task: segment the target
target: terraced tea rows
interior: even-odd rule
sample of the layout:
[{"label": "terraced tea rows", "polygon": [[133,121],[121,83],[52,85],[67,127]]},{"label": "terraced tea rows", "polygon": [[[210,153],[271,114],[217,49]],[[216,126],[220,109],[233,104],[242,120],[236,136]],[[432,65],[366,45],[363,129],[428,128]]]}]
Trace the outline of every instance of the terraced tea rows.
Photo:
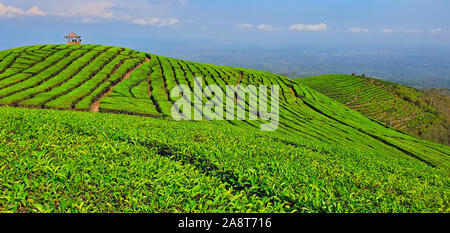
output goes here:
[{"label": "terraced tea rows", "polygon": [[[145,56],[137,56],[131,57],[130,52],[123,49],[104,46],[95,46],[91,45],[74,49],[69,46],[57,46],[31,47],[23,48],[23,52],[12,53],[8,57],[15,56],[21,58],[26,55],[36,60],[27,67],[23,67],[19,70],[14,68],[15,60],[9,60],[10,63],[4,65],[3,72],[10,75],[2,77],[0,88],[0,104],[6,104],[16,106],[67,109],[76,108],[82,110],[89,109],[90,105],[103,89],[106,88],[114,82],[120,81],[122,77],[117,69],[125,70],[130,69],[138,63],[140,58],[144,60]],[[40,56],[36,54],[48,54]]]},{"label": "terraced tea rows", "polygon": [[[449,167],[449,148],[413,137],[387,128],[353,111],[305,86],[284,77],[266,72],[239,68],[202,64],[138,52],[123,48],[93,45],[71,46],[59,45],[25,47],[1,52],[0,72],[0,104],[5,105],[35,108],[45,108],[100,112],[121,113],[161,118],[171,120],[171,109],[174,102],[183,97],[171,97],[170,92],[174,86],[180,84],[185,85],[193,91],[200,84],[195,81],[194,77],[202,77],[201,86],[216,85],[225,90],[225,85],[237,85],[244,87],[251,85],[278,85],[280,92],[280,122],[278,131],[301,138],[318,140],[325,143],[338,144],[367,151],[380,151],[394,156],[415,158],[431,166]],[[351,106],[370,109],[373,98],[381,93],[364,81],[353,80],[340,85],[344,87],[351,85],[357,97],[336,91],[334,94]],[[389,121],[395,127],[402,128],[405,124],[417,119],[421,112],[404,101],[395,100],[400,108],[406,110],[391,115]],[[261,123],[267,122],[260,119],[250,120],[247,116],[245,120],[229,120],[215,123],[244,127],[260,128]],[[237,100],[233,115],[237,116],[238,110],[243,110],[249,116],[251,98],[246,98],[242,103]],[[200,99],[203,104],[213,100],[209,97],[193,95],[190,100]],[[223,100],[235,97],[226,95],[217,97]],[[382,93],[387,102],[391,95]],[[374,116],[379,116],[377,109],[372,110]],[[203,111],[193,106],[192,112]],[[270,104],[270,91],[267,103]]]},{"label": "terraced tea rows", "polygon": [[[346,75],[324,75],[322,76],[298,79],[299,83],[306,85],[326,95],[331,98],[335,99],[353,109],[362,113],[366,116],[379,121],[393,128],[418,135],[429,127],[438,120],[438,112],[430,107],[421,105],[420,101],[415,101],[410,98],[403,96],[398,91],[395,84],[365,77]],[[423,95],[418,91],[411,89],[407,91],[415,95]]]}]

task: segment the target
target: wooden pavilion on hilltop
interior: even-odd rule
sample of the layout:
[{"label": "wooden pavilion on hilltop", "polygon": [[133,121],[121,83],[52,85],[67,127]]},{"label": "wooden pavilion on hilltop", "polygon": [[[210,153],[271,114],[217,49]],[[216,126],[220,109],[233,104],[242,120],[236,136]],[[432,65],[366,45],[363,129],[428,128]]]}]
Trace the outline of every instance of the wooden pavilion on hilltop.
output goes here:
[{"label": "wooden pavilion on hilltop", "polygon": [[81,36],[78,35],[73,32],[69,34],[64,37],[65,39],[66,37],[67,43],[67,44],[72,45],[77,45],[81,44]]}]

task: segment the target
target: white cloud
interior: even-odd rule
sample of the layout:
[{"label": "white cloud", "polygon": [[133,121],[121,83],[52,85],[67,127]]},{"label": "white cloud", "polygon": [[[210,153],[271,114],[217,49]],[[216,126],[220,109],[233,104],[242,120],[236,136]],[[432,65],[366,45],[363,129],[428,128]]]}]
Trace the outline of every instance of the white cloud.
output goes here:
[{"label": "white cloud", "polygon": [[48,14],[47,13],[40,10],[37,6],[34,6],[26,12],[24,12],[28,15],[44,16]]},{"label": "white cloud", "polygon": [[349,32],[358,33],[362,33],[360,32],[366,33],[370,32],[370,29],[366,28],[356,27],[352,27],[348,29]]},{"label": "white cloud", "polygon": [[[118,21],[129,22],[145,26],[153,26],[158,27],[171,26],[181,23],[177,17],[163,16],[170,14],[166,13],[167,8],[171,9],[174,5],[183,6],[188,5],[188,0],[173,0],[167,1],[155,0],[156,3],[148,2],[145,0],[139,4],[130,5],[130,2],[124,3],[117,0],[78,0],[69,3],[61,4],[56,4],[51,8],[51,12],[44,12],[34,5],[31,9],[26,10],[12,6],[6,6],[0,3],[0,18],[6,18],[8,19],[16,17],[33,16],[51,16],[57,18],[61,18],[64,20],[75,20],[82,23],[94,23],[107,20],[110,21]],[[194,23],[192,22],[186,21],[186,23]]]},{"label": "white cloud", "polygon": [[420,33],[424,32],[423,30],[409,29],[383,29],[382,32],[385,33]]},{"label": "white cloud", "polygon": [[153,18],[137,19],[133,20],[133,23],[144,26],[153,26],[157,27],[172,26],[177,24],[180,22],[179,19],[175,18],[167,18],[151,17]]},{"label": "white cloud", "polygon": [[325,23],[321,23],[321,24],[312,25],[298,24],[292,25],[288,28],[289,30],[306,31],[324,31],[328,29],[328,27]]},{"label": "white cloud", "polygon": [[81,18],[81,23],[94,23],[99,21],[102,19],[125,19],[122,17],[117,17],[110,9],[116,5],[112,2],[106,1],[99,1],[101,2],[78,3],[68,6],[68,8],[61,10],[60,13],[56,13],[55,16],[70,17],[76,17]]},{"label": "white cloud", "polygon": [[431,32],[433,34],[437,34],[443,32],[443,29],[439,28],[435,28],[437,29],[432,29]]},{"label": "white cloud", "polygon": [[249,29],[254,28],[254,25],[252,24],[237,24],[236,27],[244,29]]},{"label": "white cloud", "polygon": [[268,31],[273,31],[275,30],[273,26],[271,25],[263,24],[261,24],[257,26],[258,31],[259,30]]},{"label": "white cloud", "polygon": [[24,9],[14,7],[12,6],[6,6],[1,3],[0,4],[0,17],[7,18],[13,18],[17,16],[42,16],[47,15],[47,13],[40,10],[37,6],[33,6],[32,8],[27,11],[22,10]]},{"label": "white cloud", "polygon": [[22,9],[17,8],[10,6],[4,6],[4,5],[0,3],[0,16],[8,18],[11,18],[17,15],[22,15],[24,13]]},{"label": "white cloud", "polygon": [[[114,20],[130,22],[143,26],[150,26],[159,27],[172,26],[177,24],[181,21],[176,18],[145,17],[139,17],[133,16],[115,11],[116,9],[120,9],[122,6],[118,5],[111,1],[101,1],[97,2],[92,2],[81,4],[80,3],[72,5],[68,8],[62,10],[57,14],[58,16],[73,17],[80,17],[82,23],[94,23],[103,20]],[[180,4],[187,4],[187,1],[178,0]]]},{"label": "white cloud", "polygon": [[112,18],[116,15],[109,9],[115,6],[112,2],[106,1],[102,1],[100,2],[93,2],[82,4],[78,4],[72,5],[62,13],[57,14],[63,16],[80,16],[89,17],[108,18]]}]

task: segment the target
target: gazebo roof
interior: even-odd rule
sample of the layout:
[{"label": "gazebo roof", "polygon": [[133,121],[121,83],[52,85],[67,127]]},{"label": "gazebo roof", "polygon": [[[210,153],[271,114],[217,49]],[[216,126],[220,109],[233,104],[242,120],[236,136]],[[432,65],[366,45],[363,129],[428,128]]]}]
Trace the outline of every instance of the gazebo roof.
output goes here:
[{"label": "gazebo roof", "polygon": [[65,36],[65,38],[80,38],[82,37],[78,35],[73,32],[71,32],[71,33]]}]

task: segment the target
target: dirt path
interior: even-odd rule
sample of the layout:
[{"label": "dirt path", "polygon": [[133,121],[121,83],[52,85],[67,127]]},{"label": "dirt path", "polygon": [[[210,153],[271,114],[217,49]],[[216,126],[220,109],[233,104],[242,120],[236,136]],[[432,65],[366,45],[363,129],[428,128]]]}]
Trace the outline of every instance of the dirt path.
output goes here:
[{"label": "dirt path", "polygon": [[94,112],[95,113],[99,112],[100,103],[102,99],[106,97],[110,94],[112,93],[114,88],[125,80],[129,78],[134,71],[139,68],[145,63],[151,61],[147,58],[144,62],[141,63],[132,70],[126,74],[125,75],[122,80],[113,86],[111,86],[109,90],[105,93],[93,103],[91,104],[90,108],[90,112]]},{"label": "dirt path", "polygon": [[237,86],[239,86],[241,82],[243,77],[243,73],[240,73],[240,76],[238,81]]},{"label": "dirt path", "polygon": [[359,95],[360,95],[362,90],[368,87],[369,83],[365,83],[367,84],[365,85],[357,91],[357,93],[354,99],[344,104],[348,106],[349,105],[350,105],[355,102],[359,99]]},{"label": "dirt path", "polygon": [[298,100],[297,99],[297,97],[292,87],[290,87],[290,91],[291,91],[294,97],[294,101]]}]

